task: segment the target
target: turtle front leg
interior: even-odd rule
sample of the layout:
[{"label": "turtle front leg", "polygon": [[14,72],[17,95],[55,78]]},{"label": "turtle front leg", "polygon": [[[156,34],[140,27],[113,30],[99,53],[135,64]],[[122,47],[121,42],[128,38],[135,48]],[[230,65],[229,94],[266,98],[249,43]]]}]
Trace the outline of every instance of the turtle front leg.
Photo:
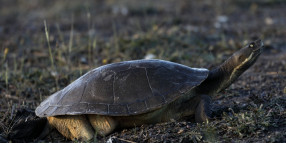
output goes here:
[{"label": "turtle front leg", "polygon": [[211,115],[211,97],[207,95],[200,95],[200,99],[198,104],[195,110],[195,120],[198,124],[199,123],[205,122],[210,119]]}]

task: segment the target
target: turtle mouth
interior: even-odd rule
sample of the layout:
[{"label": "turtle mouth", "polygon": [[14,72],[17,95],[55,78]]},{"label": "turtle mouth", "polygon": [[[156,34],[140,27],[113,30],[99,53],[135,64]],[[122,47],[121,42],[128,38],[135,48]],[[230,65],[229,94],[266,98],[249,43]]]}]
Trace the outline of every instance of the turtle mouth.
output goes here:
[{"label": "turtle mouth", "polygon": [[253,57],[256,58],[257,57],[262,53],[262,49],[260,48],[254,51],[253,52]]},{"label": "turtle mouth", "polygon": [[258,58],[262,52],[262,48],[261,47],[252,52],[252,54],[248,57],[246,61],[253,62],[257,61],[256,60],[257,58],[258,60]]}]

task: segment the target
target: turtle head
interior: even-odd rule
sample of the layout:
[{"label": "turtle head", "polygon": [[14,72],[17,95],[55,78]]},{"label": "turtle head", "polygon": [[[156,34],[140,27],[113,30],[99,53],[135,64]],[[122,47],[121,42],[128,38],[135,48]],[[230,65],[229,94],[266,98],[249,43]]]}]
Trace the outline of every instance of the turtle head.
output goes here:
[{"label": "turtle head", "polygon": [[222,78],[224,78],[224,82],[221,84],[221,88],[218,89],[218,92],[226,88],[231,84],[244,72],[255,63],[262,51],[263,43],[260,39],[257,40],[252,42],[248,44],[243,48],[236,52],[227,60],[220,66],[221,71],[225,74],[222,75],[226,75]]},{"label": "turtle head", "polygon": [[229,68],[229,67],[233,69],[231,73],[230,79],[232,79],[239,76],[251,66],[253,65],[261,53],[263,45],[263,43],[260,39],[247,44],[246,46],[235,53],[226,61],[227,67],[225,68]]},{"label": "turtle head", "polygon": [[236,52],[222,64],[218,67],[210,71],[208,76],[206,80],[201,83],[202,84],[197,87],[197,92],[201,93],[202,94],[217,93],[223,90],[233,83],[239,76],[255,63],[255,62],[261,53],[262,51],[263,44],[261,40],[259,39],[248,44],[243,48]]}]

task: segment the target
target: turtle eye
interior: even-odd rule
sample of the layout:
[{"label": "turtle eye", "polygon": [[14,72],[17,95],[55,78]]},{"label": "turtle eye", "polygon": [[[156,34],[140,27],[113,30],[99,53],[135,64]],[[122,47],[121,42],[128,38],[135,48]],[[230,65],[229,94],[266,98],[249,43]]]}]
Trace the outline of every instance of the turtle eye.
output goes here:
[{"label": "turtle eye", "polygon": [[249,44],[249,48],[254,48],[254,43],[253,42]]}]

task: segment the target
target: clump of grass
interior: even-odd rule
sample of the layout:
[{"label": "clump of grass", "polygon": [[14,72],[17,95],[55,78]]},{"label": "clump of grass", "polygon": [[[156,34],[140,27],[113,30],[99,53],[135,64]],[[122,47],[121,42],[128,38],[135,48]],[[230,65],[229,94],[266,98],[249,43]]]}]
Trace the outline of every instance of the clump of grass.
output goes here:
[{"label": "clump of grass", "polygon": [[233,141],[233,139],[237,140],[238,139],[244,139],[254,137],[258,137],[260,136],[271,127],[274,125],[271,122],[271,114],[264,108],[262,104],[259,107],[254,104],[253,107],[249,107],[249,110],[236,113],[231,109],[230,108],[231,113],[229,114],[228,114],[224,112],[222,118],[218,120],[215,120],[210,122],[199,124],[194,128],[196,128],[200,131],[203,137],[202,139],[203,141],[212,142],[220,140],[229,141],[229,142]]},{"label": "clump of grass", "polygon": [[184,141],[182,140],[186,138],[186,137],[190,139],[191,141],[195,143],[200,142],[201,142],[203,137],[201,133],[200,132],[195,130],[196,131],[190,131],[183,133],[186,135],[183,136],[181,141]]},{"label": "clump of grass", "polygon": [[227,115],[223,115],[222,120],[226,122],[225,124],[222,124],[222,128],[224,133],[224,137],[235,136],[241,138],[248,137],[257,136],[260,134],[270,126],[271,118],[269,114],[263,109],[263,105],[261,104],[258,108],[256,107],[251,107],[249,111],[237,113],[232,112],[232,116]]},{"label": "clump of grass", "polygon": [[197,124],[196,128],[200,131],[203,137],[202,139],[203,141],[212,142],[217,141],[217,124],[214,122],[207,122],[209,121],[205,122],[207,123]]}]

